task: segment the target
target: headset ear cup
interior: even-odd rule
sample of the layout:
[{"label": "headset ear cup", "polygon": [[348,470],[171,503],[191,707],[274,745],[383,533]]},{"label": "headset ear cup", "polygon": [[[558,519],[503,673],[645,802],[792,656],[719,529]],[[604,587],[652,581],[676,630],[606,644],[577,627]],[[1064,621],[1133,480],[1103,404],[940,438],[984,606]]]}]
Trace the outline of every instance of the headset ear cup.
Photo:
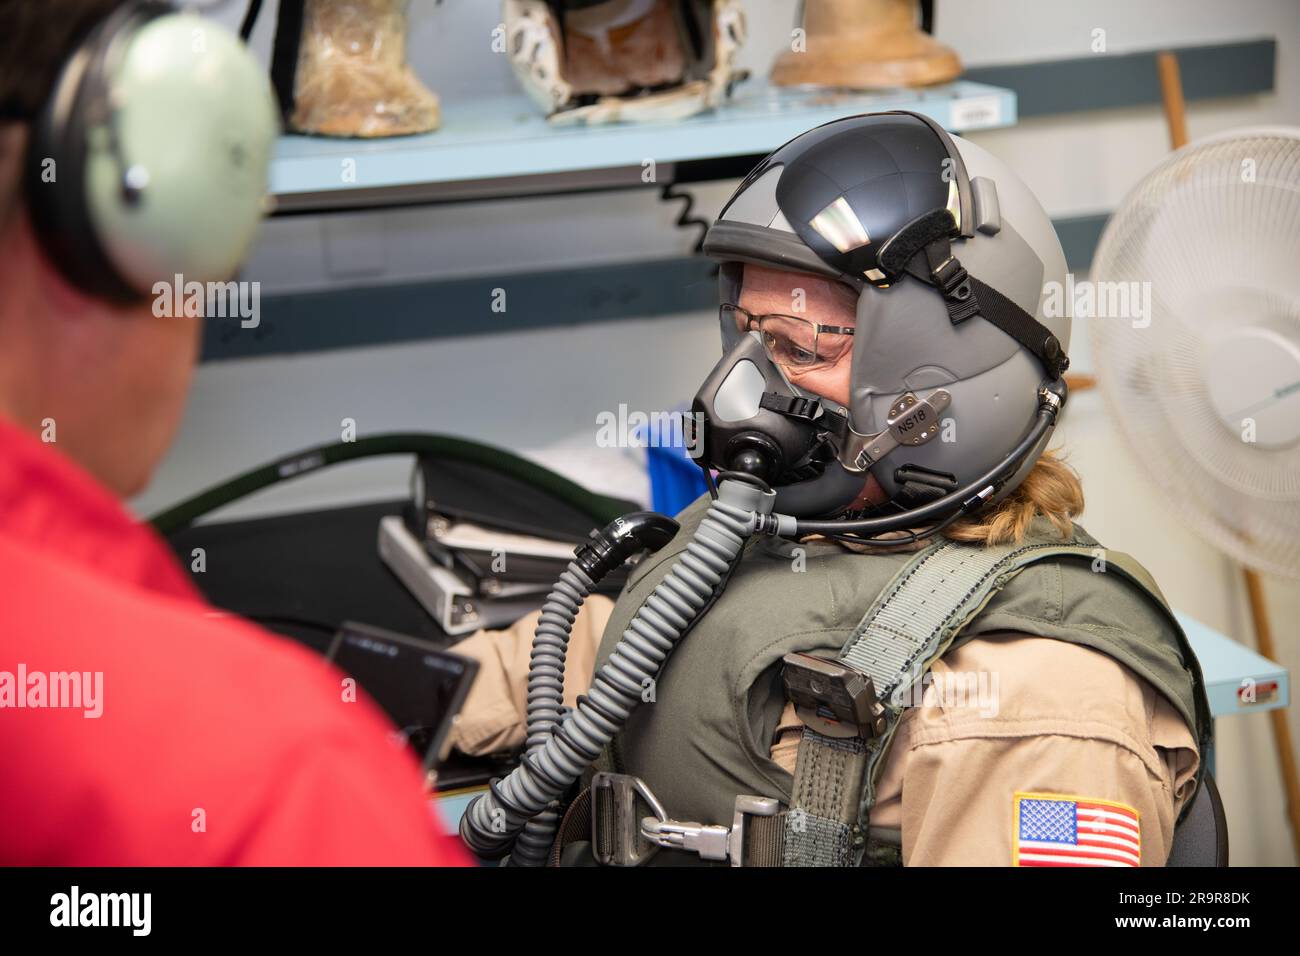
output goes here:
[{"label": "headset ear cup", "polygon": [[93,75],[102,61],[102,48],[121,27],[121,17],[115,14],[97,26],[65,65],[52,92],[31,127],[27,149],[24,192],[32,225],[50,262],[74,287],[89,295],[124,303],[142,300],[145,294],[131,286],[118,272],[106,252],[90,213],[87,192],[87,105],[104,79]]},{"label": "headset ear cup", "polygon": [[[234,275],[252,243],[265,209],[268,164],[278,127],[271,89],[263,68],[233,34],[193,14],[178,12],[163,4],[131,2],[120,5],[94,29],[68,61],[33,126],[28,152],[25,188],[35,229],[49,258],[70,283],[87,294],[121,304],[147,302],[159,281],[171,282],[177,274],[196,282],[226,281]],[[128,173],[138,188],[127,192]],[[196,56],[209,58],[197,69]]]},{"label": "headset ear cup", "polygon": [[[187,283],[226,283],[237,275],[254,241],[265,212],[271,159],[279,125],[273,92],[264,68],[231,32],[192,13],[173,12],[142,25],[126,43],[114,48],[113,110],[97,120],[103,131],[89,141],[87,204],[105,251],[123,277],[144,294],[179,275]],[[123,186],[128,176],[140,186],[135,201],[127,201]]]}]

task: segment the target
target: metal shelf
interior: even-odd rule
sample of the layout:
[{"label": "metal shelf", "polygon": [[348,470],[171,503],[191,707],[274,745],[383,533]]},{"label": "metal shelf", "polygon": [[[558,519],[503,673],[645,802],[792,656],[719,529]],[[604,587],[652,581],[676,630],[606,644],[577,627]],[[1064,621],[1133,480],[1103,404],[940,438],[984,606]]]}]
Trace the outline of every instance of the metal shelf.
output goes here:
[{"label": "metal shelf", "polygon": [[906,109],[926,114],[955,133],[1014,125],[1017,115],[1016,94],[1008,89],[966,81],[930,88],[871,94],[803,88],[775,88],[760,80],[743,83],[723,108],[681,121],[587,127],[553,125],[523,95],[444,104],[443,127],[432,134],[376,140],[340,139],[287,135],[279,141],[269,177],[278,212],[285,213],[481,198],[494,195],[640,185],[645,161],[654,160],[658,182],[670,180],[658,167],[764,154],[803,131],[830,120],[867,111]]},{"label": "metal shelf", "polygon": [[1289,673],[1283,666],[1188,616],[1176,611],[1176,615],[1197,657],[1203,672],[1211,714],[1217,718],[1225,715],[1283,708],[1289,706]]}]

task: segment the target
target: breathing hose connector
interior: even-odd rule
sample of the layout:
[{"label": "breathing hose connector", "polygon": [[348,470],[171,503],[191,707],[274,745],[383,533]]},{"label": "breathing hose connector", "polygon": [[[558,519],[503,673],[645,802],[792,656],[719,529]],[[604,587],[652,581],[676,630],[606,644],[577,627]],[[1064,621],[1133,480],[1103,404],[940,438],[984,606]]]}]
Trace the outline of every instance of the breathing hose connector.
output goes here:
[{"label": "breathing hose connector", "polygon": [[516,862],[526,865],[550,848],[541,846],[546,833],[535,830],[526,846],[520,834],[528,822],[544,812],[581,776],[624,725],[678,642],[713,599],[763,515],[770,514],[776,495],[758,483],[724,478],[712,503],[685,549],[638,610],[604,665],[597,671],[588,694],[578,699],[577,706],[560,717],[563,686],[563,658],[576,610],[595,583],[588,572],[602,573],[624,547],[632,548],[631,539],[615,531],[612,543],[591,543],[580,549],[546,604],[552,615],[544,641],[540,622],[534,645],[532,666],[539,671],[536,697],[530,669],[529,742],[519,765],[507,777],[493,781],[487,793],[473,800],[460,821],[460,835],[472,852],[483,858],[498,858],[510,852],[519,837]]},{"label": "breathing hose connector", "polygon": [[664,515],[653,512],[635,512],[615,519],[604,528],[591,534],[588,541],[576,549],[574,561],[596,584],[610,572],[621,566],[628,558],[642,550],[657,551],[669,543],[680,528],[678,522]]}]

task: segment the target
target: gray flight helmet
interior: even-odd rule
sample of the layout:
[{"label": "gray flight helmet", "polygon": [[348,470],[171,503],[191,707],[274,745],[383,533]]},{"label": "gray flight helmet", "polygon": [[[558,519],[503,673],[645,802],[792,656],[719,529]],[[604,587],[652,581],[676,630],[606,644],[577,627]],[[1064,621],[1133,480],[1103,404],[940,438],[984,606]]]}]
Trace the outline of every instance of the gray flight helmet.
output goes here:
[{"label": "gray flight helmet", "polygon": [[[946,133],[930,119],[904,111],[842,118],[800,135],[765,158],[738,188],[705,238],[704,253],[720,261],[721,300],[738,303],[745,262],[816,275],[842,282],[858,293],[849,408],[840,410],[857,436],[875,436],[888,430],[891,407],[909,394],[921,402],[941,391],[947,394],[937,433],[921,444],[899,444],[866,467],[891,497],[907,508],[971,482],[998,464],[1032,428],[1039,405],[1039,388],[1057,382],[1069,364],[1070,310],[1047,310],[1049,288],[1064,289],[1067,263],[1049,216],[1027,187],[1005,164],[974,144]],[[1023,482],[1050,439],[1050,428],[989,503],[999,501]],[[743,333],[722,321],[723,353],[734,347]],[[839,475],[839,487],[853,488]]]}]

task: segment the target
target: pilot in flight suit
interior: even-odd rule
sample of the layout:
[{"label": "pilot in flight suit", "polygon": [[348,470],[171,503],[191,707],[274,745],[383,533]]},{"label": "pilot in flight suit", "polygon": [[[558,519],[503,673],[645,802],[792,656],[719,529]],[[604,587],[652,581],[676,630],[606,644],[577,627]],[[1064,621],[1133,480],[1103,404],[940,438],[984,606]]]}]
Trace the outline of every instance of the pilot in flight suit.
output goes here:
[{"label": "pilot in flight suit", "polygon": [[[605,754],[611,768],[642,778],[674,819],[720,824],[738,795],[755,794],[791,806],[809,728],[781,689],[782,654],[834,655],[909,560],[933,541],[962,541],[974,549],[1065,544],[1093,562],[1047,557],[1006,576],[916,687],[883,759],[862,851],[869,862],[912,865],[1161,866],[1167,861],[1177,820],[1195,792],[1209,731],[1199,669],[1153,580],[1132,558],[1107,551],[1074,521],[1084,506],[1078,475],[1046,447],[1046,434],[1003,483],[938,529],[919,519],[867,541],[848,534],[812,534],[792,542],[750,541],[720,594],[663,664],[651,701],[633,711]],[[706,238],[705,251],[721,262],[723,358],[696,400],[707,416],[705,460],[719,469],[760,474],[775,487],[777,512],[853,520],[910,513],[977,479],[1023,444],[1044,383],[1061,382],[1071,322],[1044,309],[1044,290],[1065,276],[1064,258],[1049,219],[1027,188],[995,158],[913,114],[887,113],[838,120],[797,137],[763,161],[741,185]],[[517,747],[525,739],[525,688],[536,613],[502,632],[480,632],[456,647],[482,665],[453,740],[467,754]],[[565,703],[572,708],[701,520],[707,496],[677,517],[683,526],[673,543],[639,562],[617,604],[589,597],[573,627],[564,674]],[[782,458],[773,414],[825,423],[832,451],[819,458]],[[937,412],[922,438],[906,435],[900,408]]]}]

